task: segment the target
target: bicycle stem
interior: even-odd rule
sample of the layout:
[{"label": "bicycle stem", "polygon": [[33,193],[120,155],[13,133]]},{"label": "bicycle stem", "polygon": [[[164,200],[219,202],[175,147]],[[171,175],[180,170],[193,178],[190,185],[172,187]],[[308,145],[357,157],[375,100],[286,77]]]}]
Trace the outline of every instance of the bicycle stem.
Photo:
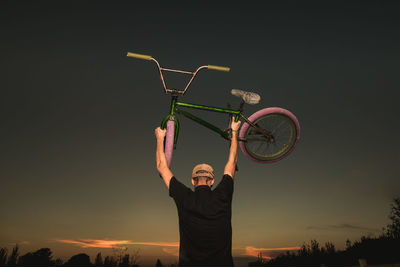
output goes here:
[{"label": "bicycle stem", "polygon": [[[198,72],[202,69],[208,68],[208,66],[206,65],[198,67],[194,72],[192,72],[180,70],[165,68],[161,67],[159,63],[156,59],[152,58],[150,60],[156,63],[157,66],[159,71],[160,78],[162,82],[165,92],[165,93],[169,93],[178,94],[184,95],[194,79]],[[164,79],[163,71],[170,72],[192,75],[191,79],[189,81],[184,89],[185,90],[168,89]]]}]

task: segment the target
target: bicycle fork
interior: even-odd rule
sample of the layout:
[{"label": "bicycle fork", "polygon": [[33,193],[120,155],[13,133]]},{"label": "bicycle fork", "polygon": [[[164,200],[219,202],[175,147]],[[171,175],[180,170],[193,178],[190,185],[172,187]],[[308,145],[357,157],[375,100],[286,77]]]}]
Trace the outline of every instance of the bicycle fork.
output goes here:
[{"label": "bicycle fork", "polygon": [[175,115],[175,112],[177,100],[177,96],[172,96],[171,102],[169,115],[166,116],[161,123],[161,129],[165,129],[167,121],[169,120],[173,120],[175,122],[174,139],[174,150],[176,147],[176,145],[179,133],[179,121]]}]

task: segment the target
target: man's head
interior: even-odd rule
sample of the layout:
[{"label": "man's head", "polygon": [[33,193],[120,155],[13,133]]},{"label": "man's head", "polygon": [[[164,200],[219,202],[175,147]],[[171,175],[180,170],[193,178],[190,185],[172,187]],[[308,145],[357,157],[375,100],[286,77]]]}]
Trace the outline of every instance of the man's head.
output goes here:
[{"label": "man's head", "polygon": [[214,181],[214,171],[212,167],[210,165],[203,163],[204,164],[199,164],[195,166],[192,172],[192,183],[195,187],[201,185],[207,185],[210,187],[213,185]]}]

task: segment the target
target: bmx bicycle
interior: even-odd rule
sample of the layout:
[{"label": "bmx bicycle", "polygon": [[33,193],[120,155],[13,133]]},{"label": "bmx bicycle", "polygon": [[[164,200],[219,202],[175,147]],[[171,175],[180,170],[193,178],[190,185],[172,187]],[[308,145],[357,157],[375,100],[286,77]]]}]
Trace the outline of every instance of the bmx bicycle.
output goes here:
[{"label": "bmx bicycle", "polygon": [[[238,109],[222,108],[182,102],[178,101],[178,96],[183,96],[186,92],[199,71],[205,69],[229,72],[231,68],[212,65],[205,65],[198,67],[194,72],[181,70],[165,68],[161,67],[158,61],[151,56],[128,52],[126,56],[155,62],[156,63],[165,93],[171,95],[171,99],[169,113],[161,122],[161,128],[166,130],[165,150],[168,166],[170,166],[172,158],[173,150],[175,149],[179,133],[179,121],[176,115],[179,114],[196,122],[219,134],[226,140],[230,140],[232,135],[230,128],[224,129],[218,127],[190,113],[182,108],[195,109],[229,114],[231,116],[235,116],[235,122],[242,118],[244,122],[239,132],[238,139],[239,145],[243,154],[251,160],[260,163],[270,163],[278,161],[286,157],[292,152],[299,140],[300,136],[300,126],[296,117],[289,111],[285,109],[277,107],[269,107],[260,110],[248,117],[242,113],[244,104],[258,104],[260,100],[260,96],[256,93],[235,89],[230,90],[233,95],[241,98],[241,102]],[[191,76],[184,89],[174,89],[168,88],[164,78],[164,72],[172,72],[184,74]]]}]

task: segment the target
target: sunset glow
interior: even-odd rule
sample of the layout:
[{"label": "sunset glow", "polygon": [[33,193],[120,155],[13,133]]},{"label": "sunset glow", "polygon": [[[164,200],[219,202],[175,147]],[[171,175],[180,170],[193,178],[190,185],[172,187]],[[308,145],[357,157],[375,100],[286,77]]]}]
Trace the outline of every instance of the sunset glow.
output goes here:
[{"label": "sunset glow", "polygon": [[[124,248],[128,245],[132,245],[153,246],[161,247],[163,252],[170,255],[175,256],[179,256],[179,242],[136,242],[128,240],[105,240],[87,239],[71,240],[61,239],[56,242],[76,245],[83,248]],[[274,258],[270,254],[282,251],[295,251],[300,249],[300,247],[293,247],[271,248],[258,248],[250,246],[247,246],[243,248],[235,248],[232,250],[239,251],[239,250],[244,251],[243,255],[253,257],[261,257],[268,260]]]},{"label": "sunset glow", "polygon": [[262,257],[263,259],[267,259],[269,260],[274,258],[268,255],[264,255],[262,254],[266,252],[267,254],[270,253],[280,251],[295,251],[300,249],[300,247],[294,247],[276,248],[257,248],[250,246],[246,246],[245,251],[245,255],[247,256],[258,257]]},{"label": "sunset glow", "polygon": [[170,255],[178,257],[179,255],[179,248],[174,248],[168,247],[170,248],[165,248],[161,249],[164,250],[162,251]]},{"label": "sunset glow", "polygon": [[178,247],[180,243],[176,242],[134,242],[127,240],[101,240],[87,239],[83,239],[81,240],[57,240],[57,242],[69,244],[74,244],[79,246],[83,248],[115,248],[128,245],[142,245],[149,246],[170,247]]}]

